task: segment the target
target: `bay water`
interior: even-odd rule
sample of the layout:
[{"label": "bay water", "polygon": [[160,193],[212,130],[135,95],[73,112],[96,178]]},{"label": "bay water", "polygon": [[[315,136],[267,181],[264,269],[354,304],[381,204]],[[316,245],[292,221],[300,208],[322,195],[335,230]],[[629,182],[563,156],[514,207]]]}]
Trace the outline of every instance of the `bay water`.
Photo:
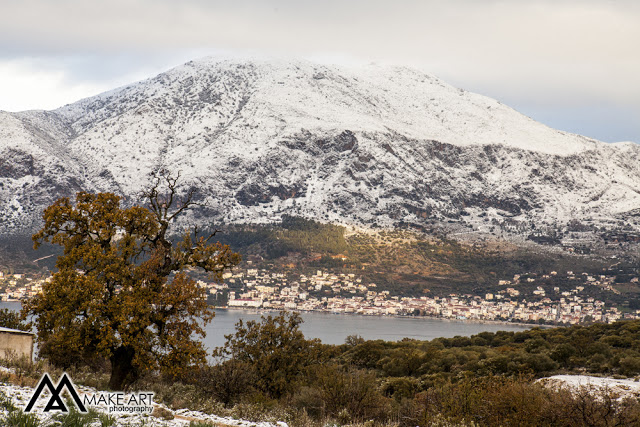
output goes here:
[{"label": "bay water", "polygon": [[[493,322],[476,322],[420,317],[403,317],[367,316],[348,314],[337,314],[318,312],[301,313],[304,322],[301,326],[301,330],[307,339],[319,338],[325,344],[342,344],[349,335],[358,335],[367,340],[381,339],[387,341],[396,341],[406,338],[421,340],[429,340],[440,337],[469,336],[485,331],[494,332],[501,330],[510,331],[519,331],[532,328],[528,325]],[[210,349],[224,345],[226,335],[234,333],[236,324],[241,318],[244,322],[251,320],[260,321],[261,316],[271,315],[275,316],[278,312],[267,312],[255,310],[235,309],[216,309],[216,317],[204,328],[207,334],[204,340],[205,346]],[[16,311],[20,310],[21,304],[17,302],[0,302],[0,308],[8,308]]]},{"label": "bay water", "polygon": [[[327,344],[343,344],[349,335],[358,335],[367,340],[381,339],[387,341],[396,341],[406,338],[421,340],[429,340],[440,337],[469,336],[486,331],[491,332],[502,331],[519,331],[531,329],[531,325],[494,322],[476,322],[420,317],[367,316],[351,314],[338,314],[318,312],[306,312],[301,314],[304,321],[300,328],[306,338],[317,338]],[[278,312],[264,312],[256,310],[234,309],[217,309],[215,318],[206,328],[207,335],[204,343],[210,348],[221,346],[225,343],[224,335],[235,332],[234,326],[241,318],[245,321],[252,320],[259,321],[262,315],[269,315],[276,316]]]}]

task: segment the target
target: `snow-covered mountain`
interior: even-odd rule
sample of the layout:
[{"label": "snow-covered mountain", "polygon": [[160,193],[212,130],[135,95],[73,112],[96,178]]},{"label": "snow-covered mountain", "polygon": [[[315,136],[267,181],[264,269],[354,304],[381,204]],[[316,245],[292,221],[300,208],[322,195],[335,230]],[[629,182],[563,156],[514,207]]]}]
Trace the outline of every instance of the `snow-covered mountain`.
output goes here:
[{"label": "snow-covered mountain", "polygon": [[191,219],[200,222],[268,222],[287,214],[352,225],[442,224],[462,230],[487,232],[501,230],[523,235],[552,233],[562,229],[579,233],[604,229],[638,231],[640,222],[640,146],[632,143],[609,144],[551,129],[494,100],[450,86],[434,76],[406,68],[372,66],[353,68],[321,65],[304,61],[206,59],[187,63],[155,77],[50,111],[0,112],[0,234],[30,231],[37,225],[42,208],[60,196],[69,195],[80,189],[115,192],[133,196],[149,182],[149,172],[163,168],[181,172],[184,182],[198,187],[209,207]]}]

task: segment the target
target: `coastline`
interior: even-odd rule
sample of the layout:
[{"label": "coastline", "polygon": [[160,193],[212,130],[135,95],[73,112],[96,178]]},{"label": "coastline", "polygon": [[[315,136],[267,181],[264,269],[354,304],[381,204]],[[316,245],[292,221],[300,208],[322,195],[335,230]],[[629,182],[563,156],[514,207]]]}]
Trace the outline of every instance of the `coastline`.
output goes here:
[{"label": "coastline", "polygon": [[[385,318],[425,320],[433,320],[464,324],[477,324],[498,325],[521,326],[525,329],[531,329],[537,327],[544,329],[562,327],[563,325],[536,324],[498,320],[482,319],[456,319],[444,317],[429,316],[391,315],[368,314],[352,313],[317,310],[287,310],[284,311],[294,311],[302,313],[308,313],[368,318],[368,317]],[[229,307],[227,306],[219,307],[211,306],[216,310],[253,311],[257,313],[277,313],[281,311],[280,309],[248,307]],[[6,307],[14,310],[16,305],[21,305],[21,301],[3,301],[0,302],[9,305],[14,305],[14,307]]]},{"label": "coastline", "polygon": [[[474,319],[455,319],[443,317],[427,316],[391,315],[364,314],[354,313],[338,312],[318,310],[287,310],[286,311],[304,313],[308,313],[341,316],[348,316],[365,318],[369,317],[382,318],[407,319],[420,320],[434,320],[446,322],[465,324],[509,325],[510,326],[521,326],[525,329],[531,329],[537,327],[547,329],[561,327],[561,325],[536,324],[496,320]],[[214,310],[244,311],[258,313],[278,313],[283,310],[268,308],[244,307],[214,307]]]}]

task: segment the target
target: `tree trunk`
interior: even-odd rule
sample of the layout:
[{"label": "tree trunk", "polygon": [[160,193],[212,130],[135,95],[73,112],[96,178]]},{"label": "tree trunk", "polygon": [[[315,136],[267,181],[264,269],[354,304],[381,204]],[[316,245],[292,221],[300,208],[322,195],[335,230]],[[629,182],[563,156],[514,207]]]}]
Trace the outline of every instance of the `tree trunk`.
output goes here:
[{"label": "tree trunk", "polygon": [[132,362],[134,355],[134,350],[130,347],[123,346],[116,349],[110,359],[111,365],[111,374],[109,382],[109,389],[116,391],[123,391],[125,386],[132,384],[139,376],[138,370],[133,366]]}]

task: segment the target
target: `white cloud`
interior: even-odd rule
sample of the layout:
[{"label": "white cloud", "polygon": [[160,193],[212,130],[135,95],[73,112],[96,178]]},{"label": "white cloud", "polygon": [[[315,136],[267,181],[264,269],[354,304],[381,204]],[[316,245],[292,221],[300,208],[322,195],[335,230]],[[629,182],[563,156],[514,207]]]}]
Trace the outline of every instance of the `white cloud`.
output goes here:
[{"label": "white cloud", "polygon": [[[178,64],[165,59],[195,49],[222,49],[230,51],[251,51],[328,58],[383,62],[417,66],[461,87],[488,95],[509,103],[528,105],[537,109],[562,106],[573,108],[588,104],[605,104],[640,112],[640,54],[638,48],[640,37],[640,3],[635,0],[602,1],[596,0],[349,0],[184,0],[179,2],[166,0],[112,0],[108,2],[26,0],[1,1],[0,21],[0,57],[102,55],[106,61],[123,52],[131,56],[152,56],[152,68],[137,60],[128,71],[140,77],[159,71],[160,64]],[[99,83],[97,79],[85,76],[85,82]],[[4,93],[0,108],[5,108]]]},{"label": "white cloud", "polygon": [[34,68],[24,61],[8,61],[0,63],[0,92],[2,96],[2,102],[0,108],[7,111],[20,111],[30,109],[52,109],[77,100],[92,94],[96,94],[107,89],[104,85],[92,85],[83,83],[71,84],[65,80],[64,71],[59,71]]},{"label": "white cloud", "polygon": [[593,96],[635,103],[640,97],[640,57],[637,44],[640,39],[640,7],[630,1],[606,2],[575,0],[499,1],[456,0],[446,1],[412,0],[384,1],[378,0],[326,1],[287,0],[255,1],[209,1],[113,0],[109,2],[22,0],[4,2],[0,22],[0,40],[6,40],[6,48],[39,52],[80,53],[84,52],[155,51],[202,48],[245,49],[302,55],[327,54],[352,56],[360,59],[418,65],[446,78],[484,86],[502,86],[538,98],[547,86],[550,92],[570,96]]},{"label": "white cloud", "polygon": [[140,54],[136,59],[134,55],[98,56],[75,56],[27,58],[4,60],[0,59],[0,110],[15,112],[32,109],[50,110],[108,90],[150,77],[193,58],[185,51],[183,55],[170,55],[147,58]]}]

